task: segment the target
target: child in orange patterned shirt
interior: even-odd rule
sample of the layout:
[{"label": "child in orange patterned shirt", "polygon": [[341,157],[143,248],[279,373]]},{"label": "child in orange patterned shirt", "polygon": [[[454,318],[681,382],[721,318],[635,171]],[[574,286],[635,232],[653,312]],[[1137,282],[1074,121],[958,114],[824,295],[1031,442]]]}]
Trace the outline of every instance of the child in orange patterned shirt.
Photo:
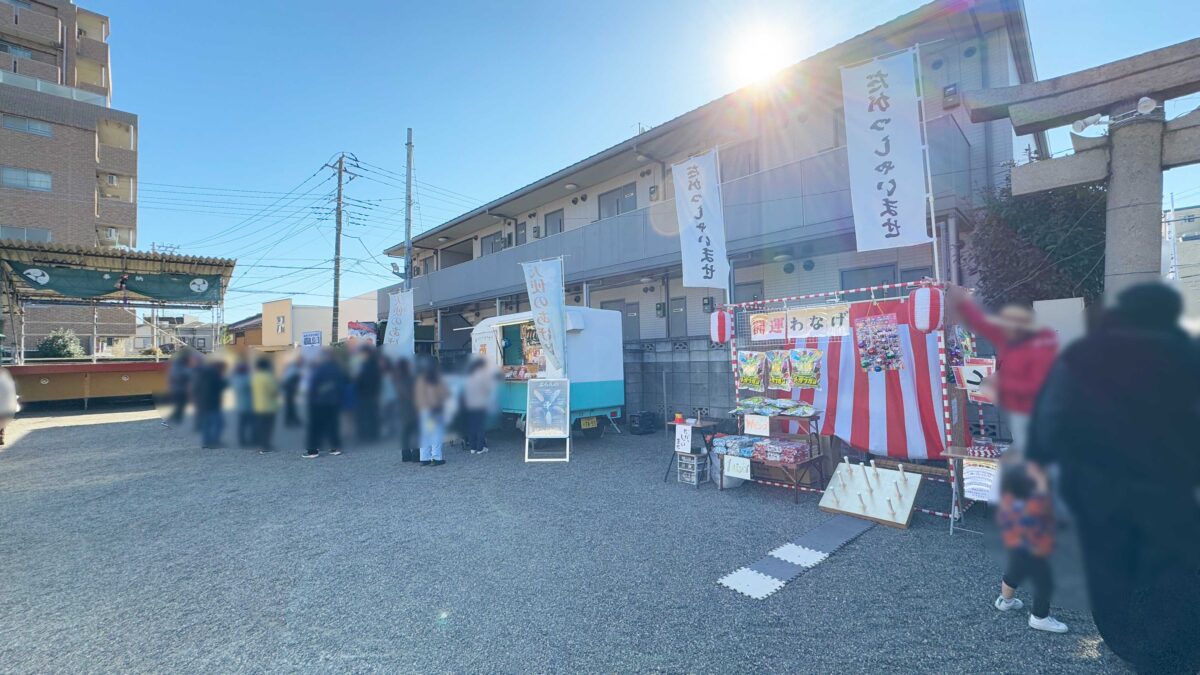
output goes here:
[{"label": "child in orange patterned shirt", "polygon": [[1034,602],[1028,623],[1031,628],[1056,633],[1066,633],[1069,627],[1049,615],[1050,599],[1053,589],[1053,579],[1049,558],[1053,550],[1055,529],[1053,504],[1045,473],[1034,464],[1020,462],[1004,466],[1001,476],[1001,500],[997,515],[1004,545],[1008,550],[1008,561],[1002,579],[1001,594],[993,604],[998,611],[1020,610],[1023,606],[1022,601],[1014,597],[1017,587],[1028,578],[1034,586]]}]

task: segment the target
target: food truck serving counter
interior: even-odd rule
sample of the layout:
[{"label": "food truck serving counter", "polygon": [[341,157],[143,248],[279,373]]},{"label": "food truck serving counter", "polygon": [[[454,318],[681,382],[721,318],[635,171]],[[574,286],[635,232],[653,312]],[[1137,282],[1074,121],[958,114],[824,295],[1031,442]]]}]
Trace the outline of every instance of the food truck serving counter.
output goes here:
[{"label": "food truck serving counter", "polygon": [[[624,403],[624,392],[621,317],[619,312],[571,306],[565,310],[566,333],[565,350],[566,376],[570,381],[570,409],[572,424],[588,433],[600,435],[604,421],[600,417],[615,418],[621,416]],[[472,330],[472,351],[503,372],[504,380],[499,387],[499,404],[502,412],[523,418],[526,412],[528,379],[545,375],[546,363],[533,324],[533,313],[523,312],[481,320]]]}]

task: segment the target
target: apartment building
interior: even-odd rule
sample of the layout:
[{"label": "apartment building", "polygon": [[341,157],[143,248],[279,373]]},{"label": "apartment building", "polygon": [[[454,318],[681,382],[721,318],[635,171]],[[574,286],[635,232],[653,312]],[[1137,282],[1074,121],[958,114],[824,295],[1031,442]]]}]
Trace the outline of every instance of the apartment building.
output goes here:
[{"label": "apartment building", "polygon": [[[109,18],[82,8],[67,0],[0,0],[0,238],[90,246],[136,246],[137,236],[137,116],[111,107],[112,79],[108,40],[110,32]],[[26,317],[27,347],[34,348],[41,336],[58,327],[74,328],[91,351],[92,313],[88,307],[33,308]],[[134,334],[135,317],[121,308],[100,311],[100,335],[103,342]]]},{"label": "apartment building", "polygon": [[[681,287],[679,243],[670,166],[692,155],[718,146],[728,245],[734,276],[734,301],[779,297],[923,278],[934,273],[931,245],[862,253],[855,250],[839,68],[919,43],[932,177],[944,278],[960,280],[960,247],[970,245],[973,209],[980,191],[1003,183],[1014,158],[1047,151],[1045,136],[1016,138],[1007,120],[972,125],[960,101],[961,92],[1033,81],[1036,77],[1022,0],[938,0],[788,68],[774,83],[744,88],[653,128],[415,237],[414,301],[419,321],[435,327],[442,353],[466,349],[470,330],[459,330],[489,316],[529,309],[519,262],[565,256],[568,303],[622,312],[626,367],[626,403],[631,410],[655,408],[719,415],[731,408],[733,395],[727,348],[708,342],[708,313],[725,299],[723,290]],[[386,315],[388,287],[379,293],[379,317]],[[385,252],[402,257],[401,242]]]},{"label": "apartment building", "polygon": [[1174,228],[1175,242],[1176,287],[1183,296],[1185,304],[1185,325],[1194,334],[1200,335],[1200,204],[1180,207],[1164,212],[1164,221],[1170,220]]}]

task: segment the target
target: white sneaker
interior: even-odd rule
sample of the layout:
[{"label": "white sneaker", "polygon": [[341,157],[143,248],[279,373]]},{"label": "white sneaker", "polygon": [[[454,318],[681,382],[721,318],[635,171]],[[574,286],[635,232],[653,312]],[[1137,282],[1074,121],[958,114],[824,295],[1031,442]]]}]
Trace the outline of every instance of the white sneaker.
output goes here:
[{"label": "white sneaker", "polygon": [[1043,618],[1036,618],[1031,614],[1029,618],[1028,625],[1033,629],[1056,633],[1064,633],[1068,632],[1068,626],[1049,615]]},{"label": "white sneaker", "polygon": [[1020,599],[1015,597],[1010,599],[1006,599],[1002,596],[998,596],[994,603],[994,607],[998,610],[1004,612],[1014,610],[1018,610],[1023,608],[1023,603]]},{"label": "white sneaker", "polygon": [[477,452],[475,449],[474,449],[470,449],[469,453],[473,455],[478,453]]},{"label": "white sneaker", "polygon": [[485,447],[483,447],[479,452],[480,454],[489,452],[489,448]]}]

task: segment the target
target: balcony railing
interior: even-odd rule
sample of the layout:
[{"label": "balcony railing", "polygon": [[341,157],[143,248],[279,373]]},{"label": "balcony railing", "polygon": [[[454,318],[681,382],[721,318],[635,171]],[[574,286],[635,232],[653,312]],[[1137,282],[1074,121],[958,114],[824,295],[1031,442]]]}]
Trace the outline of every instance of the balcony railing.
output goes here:
[{"label": "balcony railing", "polygon": [[108,100],[106,96],[70,87],[65,86],[15,73],[0,71],[0,83],[49,94],[60,97],[88,103],[108,108]]},{"label": "balcony railing", "polygon": [[[442,307],[523,292],[525,287],[519,262],[568,255],[568,282],[637,272],[679,263],[680,249],[674,201],[668,200],[613,217],[413,278],[414,300],[416,308]],[[842,147],[765,171],[725,182],[722,186],[728,251],[732,255],[809,239],[854,232],[846,149]],[[951,117],[942,117],[929,122],[934,190],[938,210],[960,208],[970,200],[970,146]]]},{"label": "balcony railing", "polygon": [[108,145],[97,142],[97,160],[99,168],[104,171],[123,175],[136,175],[137,154],[134,150]]}]

